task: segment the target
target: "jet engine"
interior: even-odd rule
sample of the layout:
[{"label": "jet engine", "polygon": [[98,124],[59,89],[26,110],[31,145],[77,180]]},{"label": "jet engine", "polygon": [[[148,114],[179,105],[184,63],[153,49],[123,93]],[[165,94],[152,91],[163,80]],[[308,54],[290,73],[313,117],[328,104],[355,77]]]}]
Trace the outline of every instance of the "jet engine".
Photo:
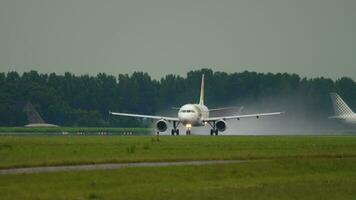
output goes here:
[{"label": "jet engine", "polygon": [[166,131],[168,126],[166,121],[162,119],[156,122],[156,127],[158,131],[162,132]]},{"label": "jet engine", "polygon": [[216,125],[216,129],[221,132],[225,131],[227,126],[227,124],[224,120],[221,120],[217,121],[215,125]]}]

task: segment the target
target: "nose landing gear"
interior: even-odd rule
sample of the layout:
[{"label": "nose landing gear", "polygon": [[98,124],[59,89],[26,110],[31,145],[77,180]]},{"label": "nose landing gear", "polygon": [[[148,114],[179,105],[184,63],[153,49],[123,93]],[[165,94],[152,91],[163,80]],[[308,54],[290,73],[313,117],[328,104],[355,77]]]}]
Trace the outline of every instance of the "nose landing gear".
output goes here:
[{"label": "nose landing gear", "polygon": [[186,133],[187,137],[189,135],[191,135],[191,130],[192,126],[193,125],[189,124],[184,125],[186,126]]},{"label": "nose landing gear", "polygon": [[191,135],[191,130],[189,129],[186,130],[186,135]]}]

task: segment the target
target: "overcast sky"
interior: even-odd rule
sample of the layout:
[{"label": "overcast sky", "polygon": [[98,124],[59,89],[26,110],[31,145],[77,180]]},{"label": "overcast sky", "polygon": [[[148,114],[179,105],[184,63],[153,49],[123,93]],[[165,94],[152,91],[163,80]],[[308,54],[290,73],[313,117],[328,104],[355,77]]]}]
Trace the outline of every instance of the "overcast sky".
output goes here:
[{"label": "overcast sky", "polygon": [[21,72],[33,69],[42,72],[53,72],[62,73],[67,71],[79,74],[95,74],[99,72],[114,74],[141,71],[147,72],[155,78],[159,78],[169,73],[184,75],[190,70],[203,68],[229,72],[239,72],[245,70],[261,72],[291,72],[309,77],[324,76],[334,78],[348,76],[356,79],[356,0],[348,0],[219,0],[214,1],[206,0],[143,0],[139,1],[133,0],[122,1],[117,0],[0,0],[0,71],[5,72],[15,70]]}]

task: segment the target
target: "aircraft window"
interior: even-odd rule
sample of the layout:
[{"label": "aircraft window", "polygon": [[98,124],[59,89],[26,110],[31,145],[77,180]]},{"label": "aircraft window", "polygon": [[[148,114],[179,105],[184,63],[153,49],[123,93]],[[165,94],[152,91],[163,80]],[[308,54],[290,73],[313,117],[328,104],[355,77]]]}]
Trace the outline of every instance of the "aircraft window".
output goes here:
[{"label": "aircraft window", "polygon": [[195,111],[193,110],[182,110],[179,112],[186,113],[195,113]]}]

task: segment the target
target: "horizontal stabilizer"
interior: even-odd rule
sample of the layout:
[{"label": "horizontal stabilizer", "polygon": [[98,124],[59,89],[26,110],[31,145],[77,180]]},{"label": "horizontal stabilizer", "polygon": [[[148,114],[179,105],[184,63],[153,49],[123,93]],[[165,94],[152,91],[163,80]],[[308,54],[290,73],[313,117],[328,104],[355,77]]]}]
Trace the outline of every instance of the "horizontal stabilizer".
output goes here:
[{"label": "horizontal stabilizer", "polygon": [[238,110],[239,114],[243,109],[245,107],[241,106],[242,107],[232,106],[230,107],[225,107],[219,108],[209,109],[210,112],[218,111],[229,110],[238,109],[239,108],[239,112]]},{"label": "horizontal stabilizer", "polygon": [[342,116],[353,115],[354,113],[349,107],[337,93],[330,93],[330,96],[332,101],[335,114],[334,119],[337,116]]}]

